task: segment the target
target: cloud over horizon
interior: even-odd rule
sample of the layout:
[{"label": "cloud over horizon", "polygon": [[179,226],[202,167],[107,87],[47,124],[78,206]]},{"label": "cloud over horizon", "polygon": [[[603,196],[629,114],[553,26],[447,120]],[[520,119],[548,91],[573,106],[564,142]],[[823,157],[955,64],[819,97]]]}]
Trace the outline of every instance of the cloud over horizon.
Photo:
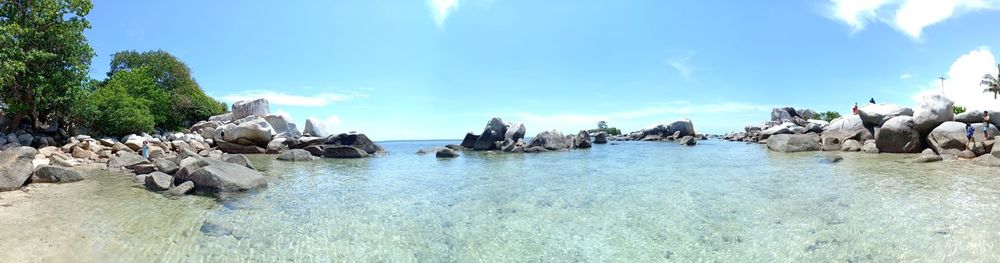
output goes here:
[{"label": "cloud over horizon", "polygon": [[[973,50],[961,56],[955,60],[948,70],[944,84],[944,93],[946,97],[954,101],[956,106],[963,106],[970,110],[1000,110],[1000,100],[994,99],[993,94],[983,92],[984,87],[980,85],[985,74],[998,75],[997,59],[988,47],[984,46]],[[940,80],[936,78],[921,87],[921,91],[912,96],[913,101],[919,101],[924,96],[942,93]]]},{"label": "cloud over horizon", "polygon": [[294,95],[277,91],[265,90],[248,90],[226,95],[221,97],[223,101],[231,103],[243,100],[251,100],[261,98],[267,99],[271,105],[299,106],[312,107],[319,107],[326,106],[333,103],[346,101],[353,98],[362,97],[368,97],[364,94],[357,94],[335,93],[326,92],[308,95]]},{"label": "cloud over horizon", "polygon": [[995,0],[861,0],[830,0],[829,15],[832,19],[840,20],[852,27],[854,33],[863,31],[870,22],[881,22],[891,26],[914,39],[921,39],[924,28],[970,12],[982,10],[993,10],[1000,9],[1000,1]]},{"label": "cloud over horizon", "polygon": [[458,0],[427,0],[427,5],[431,8],[432,14],[436,23],[439,27],[443,27],[446,20],[449,14],[453,11],[459,7],[460,1]]}]

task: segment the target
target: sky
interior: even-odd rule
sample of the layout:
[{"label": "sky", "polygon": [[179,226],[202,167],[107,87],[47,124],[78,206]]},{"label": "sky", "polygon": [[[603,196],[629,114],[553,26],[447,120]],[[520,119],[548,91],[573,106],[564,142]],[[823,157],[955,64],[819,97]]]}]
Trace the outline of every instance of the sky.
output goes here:
[{"label": "sky", "polygon": [[290,115],[301,128],[308,117],[321,120],[332,133],[362,131],[375,140],[432,139],[461,139],[469,130],[479,134],[491,117],[525,125],[529,135],[554,128],[567,133],[593,128],[600,119],[627,132],[688,117],[700,133],[725,133],[768,120],[771,108],[787,106],[848,114],[853,103],[865,103],[869,100],[913,106],[922,95],[943,93],[968,109],[1000,109],[1000,102],[982,91],[979,81],[985,73],[997,74],[996,50],[1000,47],[1000,0],[829,0],[721,1],[716,0],[638,1],[421,0],[353,1],[96,1],[88,18],[93,27],[85,32],[96,53],[90,75],[97,80],[105,78],[112,53],[125,50],[164,50],[183,60],[206,93],[226,103],[262,97],[269,99],[272,112]]}]

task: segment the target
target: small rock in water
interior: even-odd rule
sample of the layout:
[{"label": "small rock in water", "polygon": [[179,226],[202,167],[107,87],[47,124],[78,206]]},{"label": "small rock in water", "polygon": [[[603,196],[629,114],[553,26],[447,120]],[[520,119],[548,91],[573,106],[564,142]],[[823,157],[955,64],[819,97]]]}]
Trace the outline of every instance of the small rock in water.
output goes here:
[{"label": "small rock in water", "polygon": [[827,163],[838,163],[843,160],[843,157],[839,156],[827,156],[820,162]]},{"label": "small rock in water", "polygon": [[226,225],[212,222],[205,220],[199,231],[208,236],[218,237],[223,236],[232,236],[237,239],[241,239],[246,238],[238,230],[231,226]]},{"label": "small rock in water", "polygon": [[458,157],[458,153],[451,149],[441,149],[436,152],[436,157],[441,158],[451,158]]}]

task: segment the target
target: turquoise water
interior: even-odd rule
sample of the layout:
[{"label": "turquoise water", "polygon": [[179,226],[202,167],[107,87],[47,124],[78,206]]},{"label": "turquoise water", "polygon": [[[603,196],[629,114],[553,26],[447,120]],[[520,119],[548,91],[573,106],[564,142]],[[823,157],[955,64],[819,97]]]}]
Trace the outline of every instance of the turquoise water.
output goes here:
[{"label": "turquoise water", "polygon": [[[30,222],[3,222],[0,228],[9,229],[37,223],[54,225],[48,228],[19,231],[0,230],[0,247],[13,244],[15,238],[48,244],[57,254],[22,258],[27,261],[60,259],[63,253],[73,253],[72,259],[91,261],[135,261],[149,259],[171,262],[292,261],[520,261],[624,261],[628,262],[673,261],[843,261],[854,262],[915,261],[1000,261],[1000,174],[997,170],[974,166],[969,162],[956,160],[933,164],[910,164],[913,155],[869,155],[858,153],[771,153],[761,146],[708,140],[692,148],[660,142],[624,142],[619,145],[596,145],[591,149],[538,154],[495,154],[467,152],[457,159],[441,159],[413,152],[456,141],[383,142],[390,156],[355,160],[324,160],[308,163],[279,162],[267,155],[253,156],[251,161],[269,177],[268,189],[218,199],[195,196],[168,198],[132,186],[127,176],[97,172],[78,185],[68,184],[43,190],[84,192],[80,196],[48,197],[12,205],[32,205]],[[843,162],[833,164],[822,161],[833,154],[844,157]],[[68,231],[69,238],[53,239],[45,235]]]}]

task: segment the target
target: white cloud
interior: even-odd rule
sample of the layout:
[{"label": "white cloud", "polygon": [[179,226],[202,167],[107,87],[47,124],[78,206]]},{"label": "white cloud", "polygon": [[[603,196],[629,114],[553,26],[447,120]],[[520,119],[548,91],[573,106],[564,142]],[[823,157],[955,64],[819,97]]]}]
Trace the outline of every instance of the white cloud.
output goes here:
[{"label": "white cloud", "polygon": [[328,131],[340,130],[339,129],[342,123],[342,121],[339,116],[334,115],[330,115],[330,116],[322,120]]},{"label": "white cloud", "polygon": [[856,32],[863,30],[869,22],[884,22],[915,39],[920,39],[925,28],[953,17],[976,10],[993,9],[1000,9],[1000,1],[996,0],[830,0],[830,16],[847,24]]},{"label": "white cloud", "polygon": [[443,27],[446,19],[451,12],[458,8],[459,4],[459,0],[427,0],[427,3],[431,9],[433,16],[435,21],[439,27]]},{"label": "white cloud", "polygon": [[295,122],[294,119],[291,114],[287,112],[282,109],[278,109],[277,111],[270,113],[272,114],[280,116],[283,116],[285,119],[286,120],[290,122]]},{"label": "white cloud", "polygon": [[667,61],[669,65],[679,72],[685,79],[691,80],[693,75],[698,69],[691,65],[689,61],[695,55],[694,51],[687,54],[687,55],[671,58]]},{"label": "white cloud", "polygon": [[899,76],[900,79],[905,80],[909,79],[913,77],[910,73],[905,73]]},{"label": "white cloud", "polygon": [[249,90],[241,92],[222,96],[223,100],[230,103],[243,100],[251,100],[261,98],[267,99],[271,105],[302,106],[318,107],[325,106],[332,103],[345,101],[357,97],[367,97],[367,95],[361,94],[322,93],[306,95],[294,95],[281,92],[266,90]]},{"label": "white cloud", "polygon": [[[775,107],[770,105],[759,105],[743,103],[719,103],[695,104],[683,101],[677,101],[666,105],[642,108],[636,110],[612,112],[604,114],[576,114],[572,113],[538,114],[522,112],[508,114],[504,114],[522,122],[530,128],[537,127],[559,128],[565,132],[575,129],[592,127],[599,121],[604,120],[617,126],[623,130],[640,126],[645,127],[650,125],[649,120],[661,122],[674,120],[670,118],[720,116],[728,116],[738,113],[764,116]],[[692,119],[697,123],[700,121]],[[658,118],[669,117],[665,119]]]},{"label": "white cloud", "polygon": [[[954,101],[956,105],[963,106],[969,109],[1000,109],[1000,100],[994,99],[993,94],[983,92],[984,87],[980,85],[985,74],[998,75],[997,61],[994,55],[988,47],[980,47],[960,57],[952,64],[947,73],[943,91],[946,97]],[[919,101],[923,96],[942,93],[941,81],[936,78],[926,85],[922,86],[922,90],[911,97],[915,101]]]}]

